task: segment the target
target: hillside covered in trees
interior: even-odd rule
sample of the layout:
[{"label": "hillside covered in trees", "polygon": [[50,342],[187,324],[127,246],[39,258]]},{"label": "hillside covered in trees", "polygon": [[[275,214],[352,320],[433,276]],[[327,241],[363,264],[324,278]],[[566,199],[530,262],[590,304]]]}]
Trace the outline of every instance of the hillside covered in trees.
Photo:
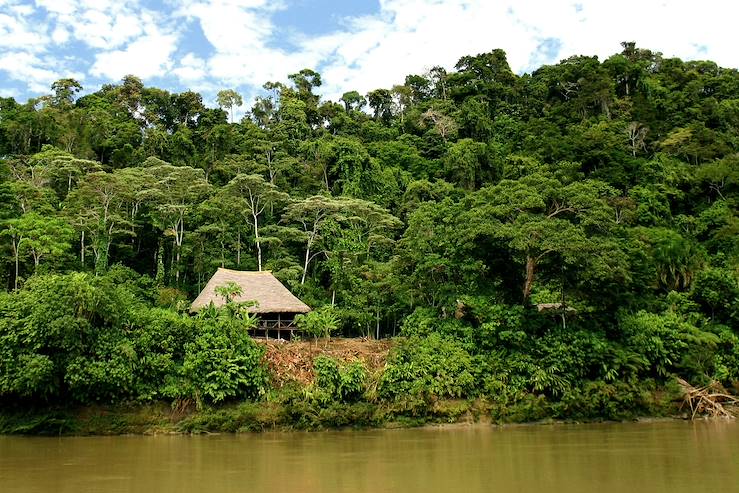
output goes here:
[{"label": "hillside covered in trees", "polygon": [[244,102],[233,90],[220,91],[217,108],[206,108],[200,94],[146,87],[134,75],[82,97],[79,82],[65,78],[52,84],[51,94],[25,103],[0,98],[0,279],[6,293],[0,294],[0,400],[7,402],[228,401],[270,395],[269,377],[259,359],[262,349],[242,334],[238,311],[190,318],[186,307],[217,267],[270,271],[346,336],[401,336],[380,376],[325,360],[316,365],[318,392],[301,396],[320,407],[337,401],[398,402],[430,402],[442,398],[480,398],[508,405],[531,399],[553,416],[612,417],[623,411],[649,412],[646,396],[680,376],[697,385],[717,381],[728,388],[739,386],[739,73],[707,61],[681,61],[623,42],[623,51],[605,60],[580,55],[520,76],[512,72],[502,50],[461,58],[452,72],[439,67],[364,95],[349,90],[336,102],[317,96],[322,77],[308,68],[289,76],[289,83],[269,82],[241,121],[233,119]]}]

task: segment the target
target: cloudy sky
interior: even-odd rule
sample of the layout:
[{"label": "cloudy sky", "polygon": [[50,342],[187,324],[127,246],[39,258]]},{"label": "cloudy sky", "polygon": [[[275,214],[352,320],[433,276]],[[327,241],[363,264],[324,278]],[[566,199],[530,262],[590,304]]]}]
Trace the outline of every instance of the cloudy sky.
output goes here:
[{"label": "cloudy sky", "polygon": [[250,99],[265,81],[286,81],[286,76],[308,66],[322,73],[324,81],[323,93],[331,98],[353,88],[362,92],[400,82],[407,73],[421,73],[435,64],[452,67],[460,56],[484,52],[500,47],[507,51],[512,68],[520,73],[574,54],[595,54],[603,58],[620,50],[619,41],[634,40],[640,46],[687,59],[713,59],[723,66],[739,68],[735,23],[739,16],[739,2],[732,0],[517,0],[55,0],[0,0],[0,96],[13,96],[20,100],[48,93],[51,82],[63,77],[77,78],[88,93],[131,72],[147,83],[174,91],[189,89],[201,91],[209,102],[220,88],[234,88]]}]

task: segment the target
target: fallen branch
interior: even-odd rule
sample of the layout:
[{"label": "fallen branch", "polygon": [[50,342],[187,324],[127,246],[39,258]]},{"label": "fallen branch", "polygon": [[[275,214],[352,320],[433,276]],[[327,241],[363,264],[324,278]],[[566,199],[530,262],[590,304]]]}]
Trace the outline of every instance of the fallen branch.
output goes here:
[{"label": "fallen branch", "polygon": [[713,382],[707,386],[699,387],[694,387],[682,378],[678,378],[677,380],[683,391],[683,396],[684,400],[682,406],[686,404],[690,407],[691,413],[691,421],[697,416],[721,417],[733,420],[736,416],[728,407],[739,405],[739,398],[728,394],[718,382]]}]

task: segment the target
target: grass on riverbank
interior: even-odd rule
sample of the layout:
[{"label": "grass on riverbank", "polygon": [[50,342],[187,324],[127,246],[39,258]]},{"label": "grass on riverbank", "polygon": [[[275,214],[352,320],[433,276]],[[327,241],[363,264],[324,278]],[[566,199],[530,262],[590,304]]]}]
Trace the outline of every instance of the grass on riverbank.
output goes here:
[{"label": "grass on riverbank", "polygon": [[615,407],[608,414],[598,414],[603,410],[587,409],[550,401],[541,396],[530,395],[516,403],[502,404],[483,399],[469,400],[439,400],[432,402],[419,401],[335,403],[323,406],[307,401],[292,401],[276,398],[260,402],[246,402],[215,407],[181,410],[162,403],[140,405],[92,406],[73,408],[6,409],[0,410],[0,434],[47,435],[95,435],[246,432],[305,430],[311,431],[348,428],[364,429],[381,427],[390,428],[414,427],[431,424],[468,423],[495,423],[500,424],[561,421],[578,422],[631,420],[640,417],[676,417],[680,415],[679,404],[669,392],[660,391],[651,394],[635,409],[619,412]]}]

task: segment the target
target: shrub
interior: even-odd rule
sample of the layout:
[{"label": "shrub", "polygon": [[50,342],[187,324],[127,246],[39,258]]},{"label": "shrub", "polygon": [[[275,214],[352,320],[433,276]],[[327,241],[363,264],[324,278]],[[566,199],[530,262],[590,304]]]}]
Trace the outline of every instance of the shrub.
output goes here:
[{"label": "shrub", "polygon": [[268,381],[268,375],[263,363],[264,347],[255,343],[246,330],[235,320],[206,318],[198,319],[197,334],[193,341],[186,344],[182,373],[184,380],[177,385],[168,387],[170,396],[180,398],[194,398],[200,407],[203,402],[214,403],[241,398],[255,398],[263,394]]},{"label": "shrub", "polygon": [[168,385],[176,380],[178,369],[185,356],[185,345],[195,338],[197,319],[162,308],[141,308],[132,312],[127,330],[132,345],[137,355],[136,374],[136,397],[140,400],[150,400],[165,397],[169,392]]},{"label": "shrub", "polygon": [[326,404],[332,402],[355,402],[361,398],[366,388],[367,371],[361,361],[356,361],[340,365],[335,359],[324,356],[318,356],[314,361],[315,382],[312,388],[308,389],[308,394],[311,399]]},{"label": "shrub", "polygon": [[306,314],[296,315],[295,322],[298,328],[314,338],[323,337],[329,340],[331,334],[337,330],[340,324],[339,318],[335,311],[332,307],[322,307]]},{"label": "shrub", "polygon": [[409,338],[396,347],[390,357],[386,368],[380,379],[378,390],[380,397],[394,399],[411,395],[427,398],[461,397],[470,395],[474,387],[472,357],[458,342],[443,338],[438,334],[432,334],[425,338]]},{"label": "shrub", "polygon": [[673,373],[678,373],[685,378],[703,378],[713,370],[708,366],[712,360],[718,337],[714,334],[704,331],[685,321],[673,311],[660,314],[649,313],[643,310],[631,315],[622,316],[620,326],[625,336],[628,348],[644,356],[647,360],[654,374],[663,377]]},{"label": "shrub", "polygon": [[692,294],[693,299],[697,301],[709,316],[713,319],[724,322],[729,322],[737,314],[732,313],[732,309],[735,310],[739,309],[739,282],[734,274],[727,269],[709,268],[699,273],[694,284]]},{"label": "shrub", "polygon": [[[3,297],[0,306],[0,396],[9,395],[48,400],[64,397],[70,392],[73,400],[101,399],[110,400],[128,395],[131,388],[130,364],[125,359],[127,353],[116,348],[119,344],[126,345],[121,327],[130,307],[138,302],[137,298],[125,285],[117,286],[108,278],[76,273],[68,275],[35,276],[28,281],[22,290]],[[98,383],[101,388],[94,391],[89,389]],[[110,359],[110,369],[100,367],[108,364]]]}]

